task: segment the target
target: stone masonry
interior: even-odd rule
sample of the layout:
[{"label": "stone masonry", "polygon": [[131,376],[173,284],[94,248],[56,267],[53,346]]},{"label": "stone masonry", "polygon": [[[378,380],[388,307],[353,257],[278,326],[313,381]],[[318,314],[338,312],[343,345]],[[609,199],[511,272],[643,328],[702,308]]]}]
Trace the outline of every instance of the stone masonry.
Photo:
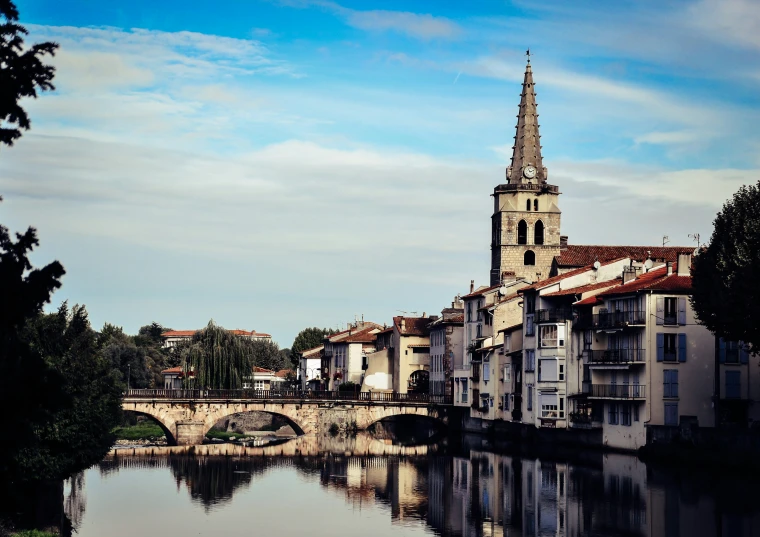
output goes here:
[{"label": "stone masonry", "polygon": [[173,445],[196,445],[201,444],[205,435],[216,422],[230,415],[245,412],[264,412],[283,416],[289,420],[297,434],[324,433],[334,422],[341,428],[354,427],[362,431],[376,421],[389,417],[401,415],[415,415],[436,419],[447,423],[447,408],[413,403],[380,403],[302,402],[284,403],[239,401],[155,400],[147,401],[124,399],[122,409],[153,417],[163,428],[169,443]]}]

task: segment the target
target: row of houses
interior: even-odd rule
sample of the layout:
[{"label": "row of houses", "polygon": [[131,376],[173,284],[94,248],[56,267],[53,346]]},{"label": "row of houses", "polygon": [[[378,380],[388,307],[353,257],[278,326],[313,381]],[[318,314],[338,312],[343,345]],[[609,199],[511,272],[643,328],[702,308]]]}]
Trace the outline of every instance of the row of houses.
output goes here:
[{"label": "row of houses", "polygon": [[697,322],[690,301],[692,255],[699,255],[699,247],[574,245],[560,231],[559,187],[551,184],[542,158],[533,72],[529,62],[523,80],[512,160],[506,170],[506,182],[494,187],[491,223],[491,259],[488,285],[471,288],[437,316],[394,317],[391,325],[357,325],[326,339],[323,346],[304,353],[302,382],[335,390],[348,380],[363,390],[422,391],[446,397],[463,410],[467,427],[480,429],[501,423],[536,429],[592,429],[608,447],[637,450],[658,427],[694,426],[705,427],[725,426],[746,427],[760,419],[760,405],[753,404],[760,394],[760,370],[757,356],[749,356],[740,341],[722,341]]}]

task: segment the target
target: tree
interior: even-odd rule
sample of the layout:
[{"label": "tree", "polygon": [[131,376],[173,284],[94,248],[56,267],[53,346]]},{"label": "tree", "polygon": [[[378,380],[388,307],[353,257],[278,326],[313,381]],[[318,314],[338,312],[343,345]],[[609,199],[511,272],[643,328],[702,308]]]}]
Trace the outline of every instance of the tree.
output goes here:
[{"label": "tree", "polygon": [[27,29],[17,23],[19,14],[12,0],[0,0],[0,125],[11,125],[0,127],[0,145],[12,146],[15,140],[21,137],[21,130],[29,130],[31,122],[26,112],[19,104],[20,99],[27,97],[37,98],[37,91],[54,90],[53,80],[55,72],[55,68],[42,62],[44,55],[54,55],[58,45],[51,42],[39,43],[25,49],[23,36],[28,35]]},{"label": "tree", "polygon": [[135,344],[144,347],[161,347],[163,344],[162,334],[170,329],[164,327],[160,324],[156,322],[153,322],[149,325],[142,326],[138,331],[138,334],[135,338]]},{"label": "tree", "polygon": [[36,353],[43,357],[47,365],[58,375],[62,393],[57,406],[45,420],[36,424],[32,443],[15,456],[15,465],[26,475],[34,475],[36,479],[61,480],[98,462],[109,452],[114,440],[111,430],[118,425],[121,417],[121,395],[123,387],[111,365],[101,354],[97,344],[97,334],[91,329],[85,306],[75,306],[70,310],[65,302],[55,314],[39,315],[28,323],[24,332],[25,338]]},{"label": "tree", "polygon": [[60,373],[50,368],[41,355],[33,349],[25,338],[23,332],[28,322],[40,314],[44,304],[49,303],[52,292],[61,286],[60,281],[65,272],[61,264],[55,261],[39,269],[33,269],[28,257],[31,252],[39,243],[34,229],[30,228],[23,234],[17,234],[14,241],[7,228],[0,225],[0,295],[2,302],[0,309],[0,407],[14,411],[5,413],[3,428],[13,434],[5,435],[0,445],[0,483],[11,483],[24,477],[14,463],[21,452],[29,449],[35,443],[35,428],[48,422],[64,397]]},{"label": "tree", "polygon": [[152,387],[153,383],[152,374],[146,362],[146,355],[144,349],[135,345],[132,341],[120,342],[115,341],[101,350],[103,356],[117,373],[119,379],[122,384],[127,385],[131,388],[147,388]]},{"label": "tree", "polygon": [[336,333],[335,330],[324,328],[311,327],[302,330],[296,337],[291,348],[292,361],[296,365],[300,356],[303,351],[317,347],[323,344],[323,341],[326,336]]},{"label": "tree", "polygon": [[195,386],[216,389],[241,389],[244,379],[250,377],[252,370],[252,341],[235,335],[210,321],[205,328],[195,333],[189,341],[183,342],[175,348],[182,357],[184,373],[193,372]]},{"label": "tree", "polygon": [[714,229],[709,245],[694,258],[692,274],[692,293],[691,302],[698,321],[718,336],[733,341],[743,341],[752,352],[760,351],[760,324],[756,323],[760,316],[760,182],[754,186],[743,186],[723,207],[714,220]]},{"label": "tree", "polygon": [[251,349],[252,365],[256,367],[260,367],[276,371],[285,367],[286,365],[277,343],[267,340],[249,340]]}]

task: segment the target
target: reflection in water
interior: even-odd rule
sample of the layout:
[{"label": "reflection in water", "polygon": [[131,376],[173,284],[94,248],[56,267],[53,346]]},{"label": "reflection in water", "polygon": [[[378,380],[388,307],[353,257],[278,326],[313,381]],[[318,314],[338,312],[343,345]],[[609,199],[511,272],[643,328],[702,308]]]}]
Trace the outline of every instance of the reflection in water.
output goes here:
[{"label": "reflection in water", "polygon": [[[648,466],[631,456],[601,453],[579,461],[554,461],[498,454],[472,449],[461,455],[383,456],[344,454],[335,449],[332,453],[315,456],[196,456],[154,449],[152,456],[119,456],[100,463],[101,480],[119,480],[134,472],[170,473],[178,490],[184,487],[213,522],[214,533],[236,534],[229,517],[216,514],[233,512],[238,497],[242,503],[246,494],[257,489],[258,478],[270,477],[269,485],[276,484],[278,497],[292,502],[311,482],[324,490],[324,495],[308,495],[310,506],[336,520],[362,510],[389,518],[402,535],[409,526],[425,529],[430,534],[463,537],[519,536],[523,537],[546,536],[741,536],[760,535],[760,507],[755,500],[756,485],[753,478],[677,471]],[[84,514],[82,480],[79,487],[66,498],[67,513],[74,522]],[[352,518],[349,536],[374,526],[373,517]],[[343,513],[333,503],[336,496],[344,499],[346,508]],[[330,535],[341,535],[340,527],[331,522]],[[95,535],[94,529],[82,528],[81,536]],[[186,503],[179,505],[188,514],[195,508]]]}]

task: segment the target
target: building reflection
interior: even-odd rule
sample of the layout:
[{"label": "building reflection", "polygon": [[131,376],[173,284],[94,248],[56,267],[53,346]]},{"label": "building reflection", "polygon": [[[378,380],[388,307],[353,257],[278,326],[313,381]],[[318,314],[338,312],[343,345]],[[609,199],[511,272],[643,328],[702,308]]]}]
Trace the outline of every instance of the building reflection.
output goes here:
[{"label": "building reflection", "polygon": [[124,457],[100,465],[105,475],[126,466],[166,467],[173,473],[178,489],[183,483],[193,499],[206,507],[230,500],[236,491],[255,485],[253,476],[285,465],[316,481],[330,495],[341,495],[353,509],[379,509],[387,511],[394,524],[424,526],[437,535],[457,537],[619,536],[640,537],[743,536],[760,535],[760,508],[755,499],[754,481],[744,476],[732,477],[725,473],[711,474],[652,467],[629,455],[596,453],[579,461],[542,459],[470,449],[460,456],[344,456],[333,454],[316,457],[207,457],[169,456],[143,459]]}]

